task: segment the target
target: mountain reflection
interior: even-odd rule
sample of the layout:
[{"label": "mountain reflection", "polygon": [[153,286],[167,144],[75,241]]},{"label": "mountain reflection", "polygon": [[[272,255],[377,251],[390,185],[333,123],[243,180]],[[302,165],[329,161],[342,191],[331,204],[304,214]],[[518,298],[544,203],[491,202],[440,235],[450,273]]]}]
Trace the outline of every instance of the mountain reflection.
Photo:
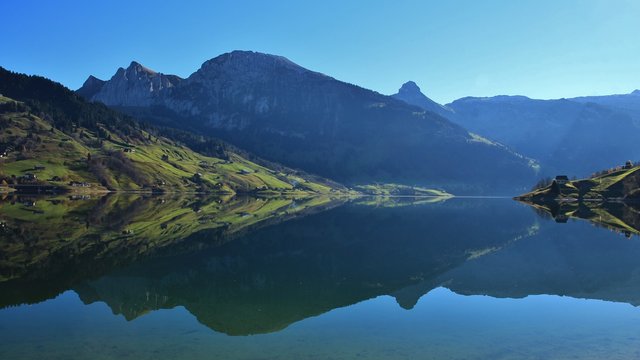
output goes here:
[{"label": "mountain reflection", "polygon": [[20,196],[7,197],[0,202],[0,306],[39,302],[52,297],[83,281],[107,274],[116,269],[148,257],[199,251],[204,248],[221,244],[254,229],[337,206],[344,201],[328,197],[295,198],[289,197],[260,198],[242,197],[150,197],[133,194],[97,197],[77,196],[54,198],[36,198]]},{"label": "mountain reflection", "polygon": [[[104,302],[115,312],[131,320],[154,310],[183,306],[210,329],[232,335],[243,335],[274,332],[303,319],[381,295],[392,295],[403,308],[411,309],[422,295],[441,285],[459,293],[518,298],[533,294],[553,294],[640,304],[640,242],[617,239],[611,233],[577,223],[560,226],[537,217],[520,204],[506,200],[455,199],[443,202],[358,199],[347,203],[336,199],[163,199],[151,198],[121,199],[105,198],[67,207],[62,216],[47,208],[43,214],[32,214],[28,205],[3,203],[2,220],[6,228],[2,240],[0,303],[4,306],[43,300],[71,287],[85,303]],[[23,226],[31,216],[45,216],[51,220],[28,227]],[[20,207],[25,214],[7,217],[9,207]],[[36,255],[33,263],[20,262],[25,252]]]},{"label": "mountain reflection", "polygon": [[634,235],[640,235],[640,204],[636,202],[601,202],[596,203],[580,202],[555,202],[538,203],[523,202],[533,207],[537,214],[544,218],[552,218],[559,223],[565,223],[570,219],[580,219],[590,221],[593,225],[606,228],[630,238]]}]

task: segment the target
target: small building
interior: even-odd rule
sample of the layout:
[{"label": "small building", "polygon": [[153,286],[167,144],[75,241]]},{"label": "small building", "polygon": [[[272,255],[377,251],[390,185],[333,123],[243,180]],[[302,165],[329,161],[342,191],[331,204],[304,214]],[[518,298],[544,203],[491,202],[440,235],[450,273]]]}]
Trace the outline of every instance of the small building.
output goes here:
[{"label": "small building", "polygon": [[628,162],[627,160],[623,168],[624,169],[630,169],[634,167],[634,166],[633,162],[629,160]]},{"label": "small building", "polygon": [[34,170],[38,171],[39,170],[45,170],[46,168],[45,166],[41,165],[37,164],[39,165],[35,165],[33,169]]},{"label": "small building", "polygon": [[564,175],[559,175],[555,177],[554,182],[558,185],[564,185],[568,183],[569,181],[569,180],[568,176]]},{"label": "small building", "polygon": [[30,173],[28,173],[21,177],[23,178],[23,179],[31,181],[37,179],[37,175]]},{"label": "small building", "polygon": [[122,150],[126,153],[134,153],[135,151],[135,149],[129,148],[125,148]]},{"label": "small building", "polygon": [[250,174],[251,172],[251,171],[245,168],[244,168],[240,170],[239,173],[245,175]]},{"label": "small building", "polygon": [[71,181],[69,184],[70,186],[75,187],[90,187],[90,184],[86,182]]}]

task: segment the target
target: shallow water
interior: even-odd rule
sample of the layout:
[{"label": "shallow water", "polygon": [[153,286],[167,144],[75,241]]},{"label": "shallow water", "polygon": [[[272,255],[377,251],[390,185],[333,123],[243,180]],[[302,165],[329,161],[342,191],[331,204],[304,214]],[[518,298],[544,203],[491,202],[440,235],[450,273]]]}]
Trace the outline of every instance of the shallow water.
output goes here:
[{"label": "shallow water", "polygon": [[[584,221],[570,221],[564,225],[539,217],[527,207],[507,199],[455,199],[438,203],[346,203],[236,231],[195,230],[170,239],[185,224],[163,222],[164,232],[141,239],[117,229],[118,241],[110,239],[109,246],[96,247],[107,240],[87,235],[70,239],[64,247],[51,238],[37,243],[29,231],[23,232],[24,244],[5,236],[2,251],[3,281],[0,286],[0,359],[478,359],[640,359],[640,251],[640,238],[627,238]],[[5,206],[2,219],[6,226],[28,226]],[[29,263],[24,254],[42,254],[45,246],[47,257]],[[139,229],[136,216],[121,221],[125,227]],[[76,226],[106,232],[99,223],[88,222]],[[32,223],[33,231],[43,239],[52,236]],[[141,214],[145,204],[136,203],[136,214]]]}]

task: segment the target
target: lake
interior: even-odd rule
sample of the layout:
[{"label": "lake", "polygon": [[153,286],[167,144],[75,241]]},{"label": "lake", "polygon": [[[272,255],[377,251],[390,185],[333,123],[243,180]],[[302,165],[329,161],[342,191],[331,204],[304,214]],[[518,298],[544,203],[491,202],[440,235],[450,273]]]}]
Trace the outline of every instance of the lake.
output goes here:
[{"label": "lake", "polygon": [[593,208],[588,222],[570,216],[556,221],[508,198],[411,199],[407,198],[196,198],[127,195],[98,198],[78,197],[39,198],[13,197],[0,202],[0,359],[562,359],[640,359],[640,239],[633,230],[633,211],[602,213]]}]

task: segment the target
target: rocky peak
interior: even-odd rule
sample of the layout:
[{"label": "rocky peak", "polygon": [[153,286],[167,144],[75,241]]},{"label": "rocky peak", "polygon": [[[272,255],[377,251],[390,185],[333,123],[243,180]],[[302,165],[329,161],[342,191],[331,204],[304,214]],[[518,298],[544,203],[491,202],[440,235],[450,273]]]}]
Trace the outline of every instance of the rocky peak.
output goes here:
[{"label": "rocky peak", "polygon": [[139,63],[135,61],[132,61],[127,69],[128,71],[132,71],[138,73],[145,73],[149,75],[155,75],[157,72],[146,67]]},{"label": "rocky peak", "polygon": [[205,62],[200,69],[190,76],[188,80],[199,82],[205,80],[209,80],[220,77],[234,79],[234,81],[262,81],[276,77],[287,75],[300,78],[310,75],[315,75],[325,77],[325,75],[308,70],[296,64],[285,57],[257,52],[236,50],[216,57]]},{"label": "rocky peak", "polygon": [[408,81],[402,85],[397,94],[391,95],[393,97],[415,106],[417,106],[440,115],[446,117],[451,115],[451,110],[444,106],[435,102],[422,93],[420,87],[413,81]]},{"label": "rocky peak", "polygon": [[84,98],[90,100],[94,95],[100,91],[106,82],[103,80],[97,78],[92,75],[91,74],[83,84],[82,87],[77,90],[77,93]]},{"label": "rocky peak", "polygon": [[635,95],[640,96],[640,89],[638,89],[634,90],[631,94],[631,95]]},{"label": "rocky peak", "polygon": [[79,90],[79,92],[92,95],[90,97],[84,96],[90,100],[99,101],[111,106],[148,106],[164,91],[177,85],[182,79],[174,75],[166,75],[150,69],[133,60],[127,68],[119,68],[113,76],[101,86],[98,90],[94,92]]},{"label": "rocky peak", "polygon": [[399,90],[398,94],[413,95],[420,95],[424,96],[421,91],[418,85],[413,81],[409,81],[405,83],[404,83]]}]

